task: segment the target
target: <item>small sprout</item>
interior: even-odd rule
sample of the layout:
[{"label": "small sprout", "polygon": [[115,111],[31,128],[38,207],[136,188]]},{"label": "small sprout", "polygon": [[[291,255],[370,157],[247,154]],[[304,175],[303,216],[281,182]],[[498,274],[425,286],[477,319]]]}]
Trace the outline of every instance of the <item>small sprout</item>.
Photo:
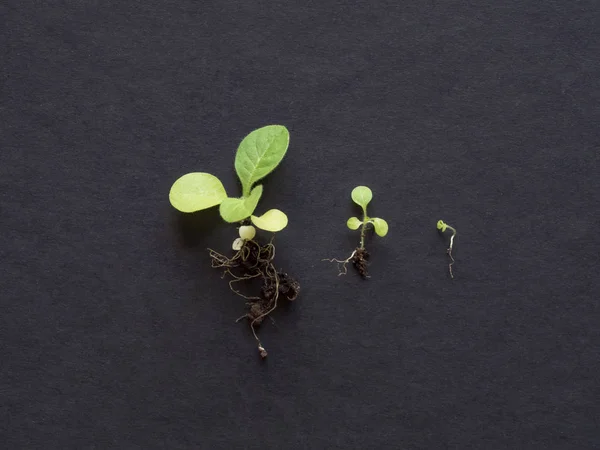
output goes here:
[{"label": "small sprout", "polygon": [[354,202],[362,208],[363,214],[362,220],[356,217],[352,217],[347,220],[347,227],[352,230],[356,230],[361,227],[360,244],[346,260],[326,259],[331,262],[337,262],[341,267],[339,275],[343,275],[347,273],[346,265],[351,261],[364,279],[368,277],[366,266],[369,255],[365,248],[365,238],[367,227],[370,223],[378,236],[383,237],[387,235],[389,228],[388,223],[383,219],[369,217],[367,213],[367,206],[372,199],[373,195],[371,189],[365,186],[356,186],[351,193],[351,197]]},{"label": "small sprout", "polygon": [[454,278],[453,273],[452,267],[455,261],[452,255],[453,243],[455,237],[457,233],[456,229],[447,224],[444,221],[440,220],[437,223],[437,229],[442,233],[449,229],[452,233],[449,246],[447,250],[447,253],[451,261],[449,264],[449,272],[452,279]]},{"label": "small sprout", "polygon": [[351,199],[363,209],[363,217],[362,222],[355,217],[348,219],[348,228],[354,229],[350,227],[350,221],[352,221],[352,225],[358,224],[359,226],[362,225],[361,232],[360,249],[364,250],[365,246],[364,244],[366,228],[368,224],[373,224],[376,234],[383,237],[387,234],[389,228],[387,222],[380,218],[370,218],[367,214],[367,206],[372,199],[373,195],[371,189],[365,186],[359,186],[354,188],[351,194]]}]

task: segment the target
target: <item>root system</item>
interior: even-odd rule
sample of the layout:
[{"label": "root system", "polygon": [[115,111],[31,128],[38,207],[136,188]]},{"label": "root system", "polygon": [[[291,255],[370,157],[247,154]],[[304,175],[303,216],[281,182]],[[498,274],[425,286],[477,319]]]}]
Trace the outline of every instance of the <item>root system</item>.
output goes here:
[{"label": "root system", "polygon": [[361,247],[355,249],[351,255],[345,260],[333,259],[325,259],[325,261],[334,262],[338,263],[339,275],[343,275],[347,274],[347,264],[352,263],[355,268],[361,276],[365,279],[369,278],[368,272],[367,270],[369,255],[365,248],[359,248]]},{"label": "root system", "polygon": [[[262,358],[266,358],[268,354],[257,334],[256,328],[276,309],[281,298],[293,302],[298,296],[300,289],[299,283],[285,272],[278,271],[273,264],[275,253],[275,247],[272,242],[262,246],[254,240],[247,240],[239,251],[231,258],[209,249],[212,268],[224,269],[224,276],[230,276],[229,286],[233,292],[247,300],[248,312],[237,320],[247,319],[250,323],[250,327],[258,345],[258,350]],[[238,283],[252,279],[262,280],[259,296],[248,296],[236,289]]]}]

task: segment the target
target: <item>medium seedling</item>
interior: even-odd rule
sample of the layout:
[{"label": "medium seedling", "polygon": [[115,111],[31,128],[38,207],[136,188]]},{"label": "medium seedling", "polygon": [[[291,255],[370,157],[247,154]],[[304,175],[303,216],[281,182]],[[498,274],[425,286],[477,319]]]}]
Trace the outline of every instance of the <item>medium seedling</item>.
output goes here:
[{"label": "medium seedling", "polygon": [[354,202],[362,208],[363,215],[362,220],[356,217],[348,218],[347,225],[350,230],[356,230],[360,228],[360,241],[359,245],[346,260],[332,259],[327,259],[327,261],[338,263],[339,275],[345,275],[347,272],[347,264],[351,262],[359,273],[363,278],[368,278],[367,266],[367,262],[369,255],[365,247],[365,238],[368,225],[372,225],[377,235],[383,237],[388,233],[389,228],[387,222],[383,219],[369,217],[367,213],[367,206],[371,200],[373,195],[371,189],[365,186],[356,186],[351,193],[351,197]]},{"label": "medium seedling", "polygon": [[[256,327],[276,309],[280,295],[292,301],[296,299],[300,289],[299,283],[285,273],[277,270],[274,265],[275,249],[273,238],[266,244],[261,244],[255,239],[256,228],[275,233],[284,229],[288,223],[288,217],[279,209],[272,209],[259,216],[253,215],[263,192],[263,185],[254,185],[275,169],[286,154],[289,142],[289,131],[282,125],[269,125],[252,132],[243,139],[237,150],[234,166],[242,186],[242,197],[228,197],[222,183],[216,176],[203,172],[189,173],[176,180],[171,189],[169,196],[171,204],[181,212],[190,213],[217,206],[223,220],[228,223],[240,223],[239,236],[233,241],[232,248],[235,253],[230,258],[209,248],[212,267],[224,270],[224,275],[230,276],[229,286],[233,292],[247,300],[248,312],[238,320],[247,319],[250,323],[251,330],[257,342],[260,355],[263,359],[268,355],[256,332]],[[236,282],[257,279],[263,281],[259,296],[247,296],[233,287]]]},{"label": "medium seedling", "polygon": [[440,233],[444,233],[448,230],[452,232],[448,249],[447,248],[447,253],[450,259],[450,262],[448,266],[450,275],[452,279],[454,278],[453,273],[452,267],[455,261],[452,255],[453,243],[455,237],[457,233],[456,229],[450,226],[440,219],[437,223],[437,228]]}]

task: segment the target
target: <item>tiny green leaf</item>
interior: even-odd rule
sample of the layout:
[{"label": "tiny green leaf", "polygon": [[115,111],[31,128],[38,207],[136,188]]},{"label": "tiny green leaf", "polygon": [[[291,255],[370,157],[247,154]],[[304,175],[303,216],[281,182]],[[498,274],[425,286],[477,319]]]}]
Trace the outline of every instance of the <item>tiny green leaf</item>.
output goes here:
[{"label": "tiny green leaf", "polygon": [[235,159],[235,170],[242,184],[244,196],[248,196],[254,183],[266,176],[279,164],[285,155],[289,142],[289,133],[286,127],[279,125],[269,125],[253,131],[243,139],[238,148]]},{"label": "tiny green leaf", "polygon": [[184,175],[175,181],[171,188],[169,195],[170,202],[178,211],[189,213],[209,208],[221,204],[227,197],[226,191],[218,178],[208,173],[197,172]]},{"label": "tiny green leaf", "polygon": [[358,229],[362,223],[357,217],[352,217],[347,221],[347,225],[349,229],[354,230]]},{"label": "tiny green leaf", "polygon": [[220,213],[222,218],[227,222],[232,223],[241,221],[251,216],[255,209],[262,195],[263,189],[263,185],[257,185],[252,191],[249,197],[235,198],[227,198],[220,204]]},{"label": "tiny green leaf", "polygon": [[373,223],[376,234],[382,237],[384,237],[388,232],[389,228],[387,223],[385,220],[378,218],[375,218],[371,219],[372,224]]},{"label": "tiny green leaf", "polygon": [[353,189],[351,194],[352,200],[364,209],[366,209],[366,207],[372,198],[372,190],[365,186],[358,186]]},{"label": "tiny green leaf", "polygon": [[255,216],[251,216],[252,223],[257,227],[263,230],[267,231],[276,232],[280,231],[286,227],[288,223],[288,219],[286,215],[281,211],[277,209],[271,209],[259,217]]}]

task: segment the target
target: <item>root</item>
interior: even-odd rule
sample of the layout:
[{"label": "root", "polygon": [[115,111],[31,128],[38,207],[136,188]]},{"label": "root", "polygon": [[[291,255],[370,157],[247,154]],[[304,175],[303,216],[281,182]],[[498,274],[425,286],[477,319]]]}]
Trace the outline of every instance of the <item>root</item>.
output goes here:
[{"label": "root", "polygon": [[455,261],[452,255],[452,249],[451,247],[447,249],[447,253],[451,261],[448,266],[450,275],[452,279],[454,278],[453,273],[452,267]]},{"label": "root", "polygon": [[[257,328],[277,307],[281,293],[290,301],[295,300],[301,287],[293,278],[282,272],[278,272],[273,263],[275,255],[275,247],[272,242],[262,246],[254,240],[249,240],[244,243],[243,247],[230,258],[209,248],[209,254],[211,258],[211,266],[215,268],[224,269],[223,277],[228,276],[232,278],[229,282],[230,289],[237,295],[247,300],[248,312],[236,320],[236,323],[244,319],[249,319],[252,333],[257,343],[259,352],[263,359],[268,355],[257,334]],[[248,296],[235,289],[232,284],[247,280],[262,279],[261,296]]]},{"label": "root", "polygon": [[361,276],[365,279],[370,278],[367,269],[369,254],[364,248],[359,247],[355,249],[351,255],[345,260],[334,259],[323,259],[323,261],[335,262],[338,266],[338,276],[345,275],[347,274],[347,264],[352,263]]},{"label": "root", "polygon": [[223,276],[228,275],[232,277],[233,279],[229,281],[229,286],[232,291],[237,295],[247,300],[260,300],[260,297],[254,296],[250,297],[243,294],[237,290],[233,287],[233,283],[236,283],[242,281],[250,280],[260,276],[260,272],[252,275],[236,276],[229,268],[224,271]]},{"label": "root", "polygon": [[338,272],[339,270],[338,276],[346,275],[347,273],[347,264],[352,261],[352,260],[356,253],[355,249],[350,256],[345,260],[341,260],[333,258],[331,259],[322,259],[322,261],[335,262],[337,263],[338,267]]},{"label": "root", "polygon": [[270,266],[274,273],[273,278],[275,281],[275,292],[272,303],[272,307],[267,311],[263,313],[259,316],[253,319],[250,325],[254,336],[258,343],[260,349],[261,344],[259,339],[256,333],[255,326],[256,323],[260,324],[264,318],[270,314],[276,309],[277,305],[277,301],[279,297],[279,276],[271,263]]},{"label": "root", "polygon": [[453,245],[454,240],[457,234],[457,232],[455,228],[447,224],[442,220],[437,221],[437,228],[439,232],[443,234],[448,229],[452,234],[450,238],[449,246],[446,251],[450,259],[450,262],[448,266],[450,275],[453,280],[454,278],[453,273],[453,269],[452,267],[455,261],[452,255]]},{"label": "root", "polygon": [[452,229],[453,233],[450,239],[450,242],[449,247],[447,250],[447,252],[451,260],[448,267],[449,267],[449,272],[452,279],[454,278],[453,273],[452,266],[454,263],[454,259],[452,255],[453,244],[454,238],[456,235],[456,231],[454,228],[448,227]]}]

